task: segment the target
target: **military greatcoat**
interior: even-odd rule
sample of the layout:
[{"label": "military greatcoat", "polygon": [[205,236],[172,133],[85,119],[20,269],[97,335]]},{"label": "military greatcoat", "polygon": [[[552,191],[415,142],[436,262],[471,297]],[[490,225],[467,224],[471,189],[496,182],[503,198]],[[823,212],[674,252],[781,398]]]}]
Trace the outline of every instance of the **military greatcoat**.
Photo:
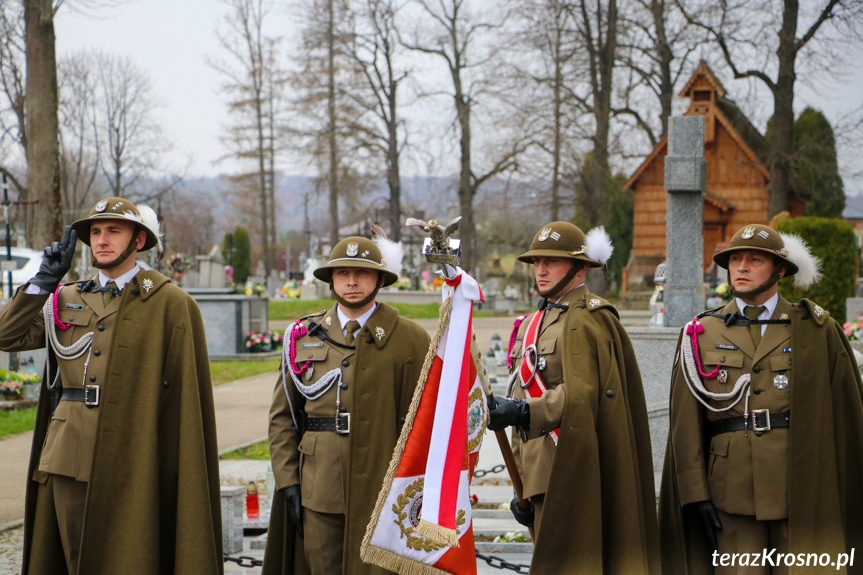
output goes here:
[{"label": "military greatcoat", "polygon": [[[316,323],[332,342],[307,333],[295,341],[297,365],[309,365],[299,377],[304,384],[311,385],[333,369],[341,369],[343,376],[341,390],[338,383],[317,400],[307,400],[299,393],[289,373],[285,381],[280,375],[276,383],[270,415],[269,440],[277,489],[300,483],[303,507],[318,512],[346,515],[342,574],[386,573],[379,568],[361,562],[359,549],[415,390],[429,343],[428,333],[415,322],[399,317],[397,309],[378,302],[377,308],[357,335],[352,349],[346,349],[336,307],[300,321],[308,329]],[[264,574],[294,574],[299,564],[289,551],[301,552],[303,547],[294,537],[294,530],[284,510],[284,502],[280,494],[274,505],[264,564]],[[337,390],[342,410],[350,412],[350,433],[341,435],[331,431],[299,431],[294,425],[294,418],[299,423],[302,417],[335,417]],[[288,395],[295,411],[292,419]]]},{"label": "military greatcoat", "polygon": [[[640,374],[632,346],[614,307],[582,286],[562,296],[559,301],[569,306],[567,311],[552,309],[547,312],[538,340],[538,354],[545,357],[546,368],[541,372],[550,389],[539,400],[530,399],[530,438],[525,442],[513,437],[527,497],[545,493],[531,572],[541,575],[574,574],[639,574],[660,572],[652,460],[646,408]],[[560,427],[560,438],[556,448],[547,433]],[[518,361],[522,353],[520,343],[510,352]],[[522,338],[529,322],[527,318],[520,327]],[[518,383],[516,395],[525,396]]]},{"label": "military greatcoat", "polygon": [[[61,401],[55,407],[47,376],[43,377],[27,485],[23,575],[64,574],[67,570],[55,523],[36,520],[38,487],[52,474],[66,475],[88,483],[88,488],[78,569],[80,574],[94,575],[171,573],[192,575],[223,572],[220,495],[214,409],[206,343],[200,311],[191,297],[156,271],[140,271],[125,287],[122,294],[105,307],[101,293],[80,293],[78,284],[66,284],[60,291],[58,305],[59,319],[72,327],[56,332],[60,345],[69,346],[87,332],[93,332],[92,351],[84,382],[84,358],[59,361],[59,386],[81,388],[84,384],[100,386],[101,405],[89,408],[81,402]],[[45,326],[42,309],[49,295],[29,295],[20,290],[0,313],[0,349],[11,351],[35,349],[45,345]],[[39,565],[30,565],[30,548],[38,550]],[[57,373],[57,360],[49,353],[51,378]]]},{"label": "military greatcoat", "polygon": [[[760,409],[790,413],[790,426],[761,433],[737,431],[708,436],[709,421],[744,415],[744,401],[725,413],[710,412],[696,402],[682,375],[682,360],[674,366],[671,385],[670,430],[660,497],[660,519],[664,574],[712,574],[711,554],[693,517],[681,510],[684,504],[707,500],[726,513],[754,516],[758,520],[789,519],[789,553],[842,553],[863,547],[863,495],[857,486],[863,485],[863,407],[860,375],[841,327],[820,307],[805,299],[793,306],[780,296],[772,319],[788,319],[791,323],[768,325],[756,350],[746,327],[725,325],[721,318],[705,317],[700,320],[706,331],[698,337],[703,370],[709,373],[719,365],[728,372],[727,383],[704,378],[705,387],[711,392],[729,392],[741,374],[751,374],[750,411]],[[733,301],[718,312],[725,314],[739,311]],[[711,405],[724,408],[729,402],[710,401]],[[846,572],[861,573],[860,563]]]}]

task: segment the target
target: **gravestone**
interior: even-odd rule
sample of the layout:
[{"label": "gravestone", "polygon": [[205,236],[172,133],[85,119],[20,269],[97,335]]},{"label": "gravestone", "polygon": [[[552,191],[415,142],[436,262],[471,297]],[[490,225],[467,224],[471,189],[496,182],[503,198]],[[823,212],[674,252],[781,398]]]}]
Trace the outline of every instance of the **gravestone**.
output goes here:
[{"label": "gravestone", "polygon": [[665,159],[665,187],[667,191],[667,211],[666,282],[664,290],[664,317],[666,326],[677,327],[682,326],[705,308],[702,292],[703,272],[703,205],[706,182],[706,169],[704,159],[704,118],[700,116],[673,117],[669,124],[668,154]]}]

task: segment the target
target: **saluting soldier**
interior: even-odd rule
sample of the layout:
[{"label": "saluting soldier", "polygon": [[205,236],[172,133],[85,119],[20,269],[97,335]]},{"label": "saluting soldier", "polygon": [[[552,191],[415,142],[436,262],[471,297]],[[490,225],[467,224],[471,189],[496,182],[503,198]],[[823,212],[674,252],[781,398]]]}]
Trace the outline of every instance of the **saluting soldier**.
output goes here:
[{"label": "saluting soldier", "polygon": [[264,574],[286,574],[302,571],[302,555],[312,575],[383,573],[387,571],[361,562],[360,546],[415,390],[430,340],[426,331],[416,323],[399,316],[397,309],[376,301],[378,290],[397,281],[402,259],[401,245],[378,237],[375,241],[356,236],[344,239],[334,246],[328,262],[314,271],[315,277],[329,284],[337,303],[328,310],[297,320],[286,335],[281,374],[275,386],[270,416],[269,440],[278,496],[274,502],[264,563]]},{"label": "saluting soldier", "polygon": [[[19,290],[0,313],[0,348],[10,352],[48,346],[48,359],[38,408],[27,485],[23,573],[29,575],[86,574],[221,573],[223,569],[217,446],[212,392],[204,331],[199,309],[191,297],[156,271],[143,271],[136,261],[137,253],[154,248],[162,255],[161,229],[154,211],[116,196],[99,201],[87,216],[66,227],[61,240],[46,248],[38,274]],[[94,279],[60,285],[71,265],[78,237],[92,249],[92,265],[100,271]]]},{"label": "saluting soldier", "polygon": [[646,408],[640,374],[629,338],[620,323],[616,309],[605,300],[589,292],[584,280],[588,269],[604,266],[614,250],[603,228],[592,229],[586,236],[577,226],[567,222],[553,222],[539,229],[528,251],[517,258],[533,265],[536,289],[542,297],[538,311],[516,321],[509,355],[512,373],[506,399],[495,398],[489,426],[493,431],[514,425],[513,450],[523,479],[524,495],[532,504],[529,510],[521,512],[514,497],[511,508],[518,522],[535,528],[536,539],[531,574],[626,574],[659,573],[653,470]]},{"label": "saluting soldier", "polygon": [[[660,505],[664,569],[666,574],[707,573],[759,574],[820,571],[806,568],[796,554],[830,554],[835,562],[840,554],[863,546],[863,472],[863,411],[860,375],[842,329],[822,307],[806,299],[792,305],[777,293],[778,280],[793,275],[797,286],[805,288],[818,280],[819,264],[799,237],[779,233],[766,225],[749,225],[735,232],[726,249],[714,254],[713,261],[727,270],[734,299],[720,309],[699,315],[682,330],[671,383],[670,428]],[[846,572],[844,567],[831,566],[830,572]],[[862,572],[859,564],[847,572]]]}]

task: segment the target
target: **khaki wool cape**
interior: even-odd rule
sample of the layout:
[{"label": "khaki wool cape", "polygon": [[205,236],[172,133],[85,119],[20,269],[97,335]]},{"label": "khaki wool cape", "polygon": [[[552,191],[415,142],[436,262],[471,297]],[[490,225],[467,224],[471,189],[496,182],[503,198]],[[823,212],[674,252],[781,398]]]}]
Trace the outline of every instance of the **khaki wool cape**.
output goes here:
[{"label": "khaki wool cape", "polygon": [[[78,570],[81,575],[152,575],[156,573],[194,575],[223,573],[221,511],[215,415],[204,327],[198,306],[190,296],[156,271],[141,271],[125,286],[120,304],[117,329],[110,348],[107,381],[103,381],[99,421],[86,505]],[[44,520],[34,529],[38,484],[47,480],[49,474],[36,471],[51,415],[51,393],[43,377],[29,466],[25,514],[24,562],[22,575],[36,575],[27,568],[31,548],[50,556],[45,563],[55,563],[50,575],[68,573],[56,525]],[[149,290],[141,289],[144,278],[154,282]],[[77,289],[73,283],[63,289]],[[48,359],[56,366],[52,352]]]},{"label": "khaki wool cape", "polygon": [[[804,299],[794,306],[790,315],[791,325],[792,368],[790,378],[792,423],[789,429],[789,554],[830,554],[833,562],[839,553],[849,553],[856,548],[855,566],[840,569],[828,567],[831,573],[863,574],[863,561],[859,560],[863,542],[863,398],[860,374],[851,348],[840,325],[811,301]],[[659,516],[663,558],[663,574],[668,575],[690,575],[713,574],[712,550],[707,549],[702,533],[694,518],[683,512],[679,502],[671,436],[669,436],[661,487]],[[789,574],[819,572],[811,566],[790,566]],[[674,367],[671,386],[685,385],[679,367]]]},{"label": "khaki wool cape", "polygon": [[[374,316],[387,335],[381,338],[374,337],[369,328],[370,319],[356,336],[356,380],[353,384],[350,441],[350,469],[346,497],[346,523],[342,575],[374,575],[390,573],[382,568],[361,562],[360,547],[363,539],[421,373],[422,365],[429,346],[429,336],[423,328],[414,322],[401,318],[397,309],[379,302]],[[303,557],[303,546],[287,513],[285,498],[278,492],[273,501],[262,574],[267,575],[300,575],[308,572]]]},{"label": "khaki wool cape", "polygon": [[647,412],[640,373],[632,346],[613,306],[593,295],[588,295],[586,301],[591,303],[572,306],[566,314],[563,366],[566,404],[544,504],[539,533],[530,570],[531,575],[622,575],[659,574],[660,568],[653,468]]}]

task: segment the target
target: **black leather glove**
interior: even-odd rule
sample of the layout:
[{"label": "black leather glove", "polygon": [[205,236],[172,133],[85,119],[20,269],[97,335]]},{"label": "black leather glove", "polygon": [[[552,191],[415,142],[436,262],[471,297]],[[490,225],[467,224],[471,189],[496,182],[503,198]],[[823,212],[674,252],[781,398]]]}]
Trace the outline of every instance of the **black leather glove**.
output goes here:
[{"label": "black leather glove", "polygon": [[526,510],[522,510],[519,506],[517,496],[514,496],[510,505],[511,512],[518,523],[526,527],[533,527],[535,518],[535,509],[533,503],[528,500],[528,507]]},{"label": "black leather glove", "polygon": [[29,282],[49,292],[53,293],[71,267],[72,260],[75,252],[77,237],[77,233],[69,226],[65,226],[60,242],[54,242],[44,249],[42,261],[38,272]]},{"label": "black leather glove", "polygon": [[500,431],[510,426],[515,426],[520,431],[526,431],[529,429],[530,417],[528,404],[524,400],[518,399],[512,400],[495,397],[489,402],[489,409],[490,420],[488,428],[494,431]]},{"label": "black leather glove", "polygon": [[297,532],[302,540],[304,537],[302,515],[301,489],[299,484],[294,484],[280,489],[284,496],[286,501],[287,509],[289,515],[296,528]]},{"label": "black leather glove", "polygon": [[709,547],[713,551],[718,551],[717,531],[722,530],[722,525],[715,507],[711,501],[707,500],[684,505],[684,509],[689,511],[692,515],[694,520],[698,524]]}]

